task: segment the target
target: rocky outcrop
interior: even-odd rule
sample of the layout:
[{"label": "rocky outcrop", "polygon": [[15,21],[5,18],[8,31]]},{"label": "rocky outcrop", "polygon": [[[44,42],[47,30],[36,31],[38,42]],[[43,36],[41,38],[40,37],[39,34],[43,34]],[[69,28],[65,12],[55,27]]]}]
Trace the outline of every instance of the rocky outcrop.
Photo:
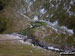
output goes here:
[{"label": "rocky outcrop", "polygon": [[[42,47],[42,48],[48,49],[48,48],[56,49],[56,50],[59,49],[59,51],[62,51],[63,50],[63,51],[75,51],[75,46],[74,45],[75,40],[74,40],[73,32],[70,29],[68,29],[62,26],[62,27],[59,27],[57,28],[57,26],[53,26],[51,24],[48,24],[48,25],[41,25],[41,26],[38,26],[38,24],[35,23],[33,23],[35,25],[31,27],[30,25],[30,28],[29,27],[25,30],[25,33],[29,39],[32,39],[32,42],[35,45]],[[38,27],[35,26],[37,25]],[[45,22],[46,23],[46,22]],[[40,24],[40,23],[39,23]],[[54,24],[54,23],[53,24]],[[32,25],[32,24],[31,24]],[[63,42],[63,43],[62,43]]]},{"label": "rocky outcrop", "polygon": [[[51,28],[47,27],[42,27],[42,26],[38,28],[36,28],[32,31],[34,31],[32,34],[37,37],[34,38],[41,40],[39,41],[43,42],[47,42],[51,47],[51,45],[56,47],[60,49],[72,51],[73,50],[74,51],[75,51],[74,47],[75,49],[74,42],[75,42],[73,34],[72,36],[68,36],[70,35],[65,31],[60,32],[62,31],[60,30],[58,30],[56,31]],[[63,43],[62,44],[62,42],[63,42]],[[45,45],[46,45],[46,44],[45,43]],[[73,48],[74,49],[72,49],[72,48]]]}]

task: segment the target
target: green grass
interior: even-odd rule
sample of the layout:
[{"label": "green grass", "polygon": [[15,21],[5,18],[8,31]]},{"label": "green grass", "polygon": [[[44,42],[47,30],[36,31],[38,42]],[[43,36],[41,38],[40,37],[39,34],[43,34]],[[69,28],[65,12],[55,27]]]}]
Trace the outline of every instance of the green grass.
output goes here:
[{"label": "green grass", "polygon": [[45,26],[47,25],[47,23],[38,21],[34,21],[36,22],[32,22],[31,25],[35,26],[33,27]]},{"label": "green grass", "polygon": [[46,56],[47,55],[44,51],[40,50],[41,49],[34,48],[30,45],[18,45],[6,44],[1,45],[0,43],[0,56]]}]

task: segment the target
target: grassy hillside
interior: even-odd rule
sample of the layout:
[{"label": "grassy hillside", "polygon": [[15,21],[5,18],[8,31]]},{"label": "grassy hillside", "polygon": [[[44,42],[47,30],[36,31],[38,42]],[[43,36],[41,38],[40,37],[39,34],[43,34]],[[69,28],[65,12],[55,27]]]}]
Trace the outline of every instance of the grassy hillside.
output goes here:
[{"label": "grassy hillside", "polygon": [[[12,40],[12,36],[10,35],[6,36],[8,35],[0,35],[0,52],[0,56],[59,56],[59,54],[58,53],[45,50],[36,46],[28,45],[24,45],[20,43],[18,43],[18,40],[14,41],[15,40],[10,41],[6,40],[7,41],[1,41],[1,39],[4,39],[2,38],[6,39],[9,38],[7,39],[11,38]],[[14,36],[13,38],[17,37],[18,36]]]}]

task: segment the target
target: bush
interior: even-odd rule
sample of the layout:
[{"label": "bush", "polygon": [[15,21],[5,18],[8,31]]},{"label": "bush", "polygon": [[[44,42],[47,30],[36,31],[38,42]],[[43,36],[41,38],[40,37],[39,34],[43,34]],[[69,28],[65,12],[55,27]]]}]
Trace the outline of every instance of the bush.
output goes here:
[{"label": "bush", "polygon": [[1,11],[6,7],[4,6],[8,5],[8,2],[11,0],[0,0],[0,11]]},{"label": "bush", "polygon": [[0,33],[3,33],[6,29],[7,22],[5,17],[1,15],[0,16]]}]

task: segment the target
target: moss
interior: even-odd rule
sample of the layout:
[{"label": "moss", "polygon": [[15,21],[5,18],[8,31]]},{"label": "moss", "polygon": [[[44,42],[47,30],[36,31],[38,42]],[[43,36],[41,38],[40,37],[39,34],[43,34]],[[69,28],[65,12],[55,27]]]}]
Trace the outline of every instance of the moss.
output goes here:
[{"label": "moss", "polygon": [[26,31],[30,30],[31,31],[29,27],[23,30],[25,35],[27,35],[29,33]]},{"label": "moss", "polygon": [[47,23],[44,22],[40,23],[44,26],[47,26]]},{"label": "moss", "polygon": [[24,32],[25,35],[27,35],[27,29],[25,29]]},{"label": "moss", "polygon": [[34,27],[46,26],[47,24],[48,23],[37,21],[33,22],[30,24]]},{"label": "moss", "polygon": [[40,27],[42,25],[41,22],[37,21],[36,22],[32,22],[31,25],[34,27]]}]

